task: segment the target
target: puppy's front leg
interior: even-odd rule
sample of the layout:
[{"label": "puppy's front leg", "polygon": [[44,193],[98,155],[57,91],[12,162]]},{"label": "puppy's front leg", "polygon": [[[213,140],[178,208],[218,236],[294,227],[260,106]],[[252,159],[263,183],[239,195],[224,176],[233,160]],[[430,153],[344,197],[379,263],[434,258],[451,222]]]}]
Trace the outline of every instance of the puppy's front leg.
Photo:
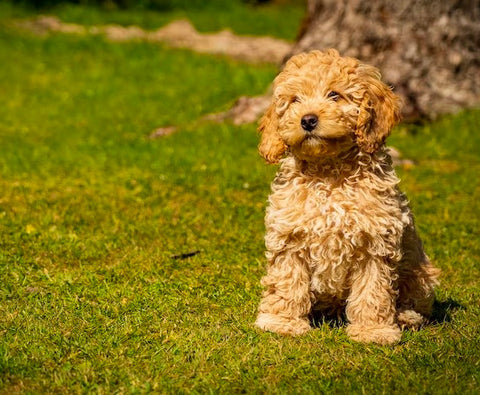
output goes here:
[{"label": "puppy's front leg", "polygon": [[395,312],[396,294],[392,287],[392,274],[391,269],[382,258],[374,258],[368,262],[362,263],[358,269],[352,274],[352,282],[350,294],[347,301],[346,314],[350,323],[347,329],[347,333],[352,339],[362,342],[373,342],[381,344],[392,344],[399,341],[401,337],[401,332],[398,326],[395,322]]},{"label": "puppy's front leg", "polygon": [[297,335],[307,332],[310,328],[308,317],[311,308],[310,291],[310,275],[309,270],[305,262],[298,256],[298,252],[283,251],[272,259],[269,263],[267,274],[262,280],[262,284],[266,289],[259,307],[259,314],[256,321],[256,325],[261,329],[282,334]]}]

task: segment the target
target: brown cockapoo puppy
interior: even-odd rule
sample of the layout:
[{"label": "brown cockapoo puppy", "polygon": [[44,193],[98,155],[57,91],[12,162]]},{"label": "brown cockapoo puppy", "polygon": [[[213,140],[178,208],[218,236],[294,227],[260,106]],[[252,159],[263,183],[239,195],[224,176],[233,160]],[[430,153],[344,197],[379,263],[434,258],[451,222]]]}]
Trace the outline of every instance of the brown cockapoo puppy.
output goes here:
[{"label": "brown cockapoo puppy", "polygon": [[379,70],[352,58],[340,57],[336,50],[300,54],[292,57],[275,80],[272,103],[260,123],[261,141],[258,151],[270,163],[280,162],[280,168],[273,183],[266,216],[266,241],[268,268],[262,284],[265,288],[256,323],[262,329],[283,334],[298,335],[310,330],[309,317],[314,309],[327,312],[345,312],[348,321],[347,332],[353,340],[389,344],[399,341],[402,327],[419,328],[430,314],[439,270],[433,267],[423,250],[406,197],[398,188],[399,182],[383,142],[399,118],[399,100],[381,80]]}]

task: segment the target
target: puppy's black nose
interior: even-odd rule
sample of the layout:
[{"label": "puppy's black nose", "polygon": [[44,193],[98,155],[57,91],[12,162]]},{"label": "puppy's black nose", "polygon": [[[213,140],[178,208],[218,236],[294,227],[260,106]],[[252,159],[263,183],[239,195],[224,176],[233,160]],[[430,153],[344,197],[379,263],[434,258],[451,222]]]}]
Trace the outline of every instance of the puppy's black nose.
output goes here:
[{"label": "puppy's black nose", "polygon": [[308,114],[304,116],[303,116],[301,120],[301,125],[304,130],[308,132],[309,132],[313,131],[316,127],[318,123],[318,119],[317,115],[313,114]]}]

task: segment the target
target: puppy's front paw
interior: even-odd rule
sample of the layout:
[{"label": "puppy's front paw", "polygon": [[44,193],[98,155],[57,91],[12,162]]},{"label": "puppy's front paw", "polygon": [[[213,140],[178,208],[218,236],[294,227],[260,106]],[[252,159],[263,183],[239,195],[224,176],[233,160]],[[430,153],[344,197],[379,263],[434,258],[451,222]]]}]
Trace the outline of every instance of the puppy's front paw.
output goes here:
[{"label": "puppy's front paw", "polygon": [[281,334],[294,336],[303,334],[311,329],[309,322],[305,319],[297,318],[288,319],[277,315],[266,313],[260,313],[257,318],[255,325],[261,329],[267,331],[273,332]]},{"label": "puppy's front paw", "polygon": [[396,343],[401,340],[401,332],[400,328],[396,325],[382,326],[365,326],[356,324],[352,324],[347,327],[347,333],[349,337],[356,341],[367,343],[371,342],[383,345],[388,345]]},{"label": "puppy's front paw", "polygon": [[403,310],[398,313],[397,317],[397,321],[399,325],[403,328],[409,328],[413,330],[419,329],[427,320],[426,318],[419,313],[413,310]]}]

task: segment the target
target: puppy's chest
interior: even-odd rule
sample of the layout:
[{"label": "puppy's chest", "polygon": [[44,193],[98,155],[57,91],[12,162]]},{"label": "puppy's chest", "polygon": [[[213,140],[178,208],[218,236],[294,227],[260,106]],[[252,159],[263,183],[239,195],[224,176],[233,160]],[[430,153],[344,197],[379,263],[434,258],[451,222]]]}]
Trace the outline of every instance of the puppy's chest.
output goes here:
[{"label": "puppy's chest", "polygon": [[356,239],[361,235],[368,234],[375,237],[387,237],[393,233],[401,234],[406,221],[408,221],[394,188],[386,188],[380,191],[374,188],[368,180],[359,179],[355,182],[348,183],[329,179],[310,179],[301,177],[274,188],[270,197],[270,205],[267,215],[267,222],[274,223],[278,230],[287,234],[300,236],[307,240],[311,238],[315,240],[341,235],[345,241]]}]

